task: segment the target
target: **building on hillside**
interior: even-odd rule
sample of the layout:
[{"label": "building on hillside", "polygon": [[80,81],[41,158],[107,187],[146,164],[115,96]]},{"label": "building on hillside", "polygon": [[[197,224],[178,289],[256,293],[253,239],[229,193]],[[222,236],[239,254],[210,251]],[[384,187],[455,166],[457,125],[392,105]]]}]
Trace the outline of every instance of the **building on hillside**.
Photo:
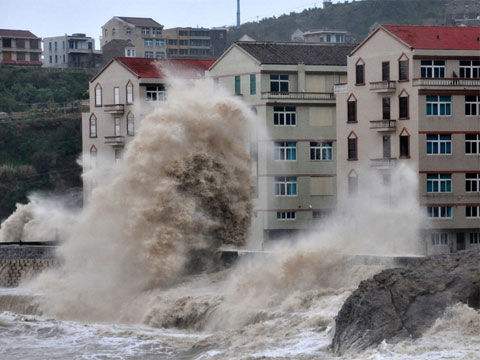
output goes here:
[{"label": "building on hillside", "polygon": [[227,40],[226,36],[227,30],[223,28],[214,29],[198,28],[177,28],[165,29],[163,33],[167,44],[167,58],[180,58],[184,57],[193,58],[218,58],[227,47]]},{"label": "building on hillside", "polygon": [[[214,60],[185,59],[173,60],[156,60],[152,59],[120,57],[111,60],[89,83],[89,111],[82,114],[82,152],[91,159],[92,166],[96,163],[96,159],[113,163],[121,158],[125,147],[133,138],[144,117],[152,111],[154,107],[165,99],[167,88],[166,81],[161,68],[170,67],[180,71],[185,69],[191,77],[203,77]],[[88,200],[89,195],[93,188],[93,183],[84,182],[84,199]]]},{"label": "building on hillside", "polygon": [[95,50],[95,43],[94,39],[85,35],[86,34],[76,33],[76,34],[53,37],[48,37],[43,39],[43,67],[66,68],[95,68],[101,66],[102,62],[102,57],[100,52]]},{"label": "building on hillside", "polygon": [[[115,16],[102,26],[101,48],[104,55],[104,62],[107,63],[113,58],[105,55],[105,53],[109,54],[113,53],[117,56],[150,58],[161,59],[166,58],[166,43],[162,34],[163,26],[151,18],[125,17]],[[119,40],[110,46],[106,46],[113,40]]]},{"label": "building on hillside", "polygon": [[367,173],[371,171],[378,172],[388,184],[392,170],[403,162],[418,171],[419,181],[419,201],[431,220],[431,228],[425,230],[425,249],[426,253],[452,252],[480,246],[480,44],[479,39],[480,27],[448,27],[384,25],[370,34],[348,57],[348,83],[336,87],[337,101],[337,137],[339,144],[337,157],[338,198],[346,198],[366,186]]},{"label": "building on hillside", "polygon": [[336,140],[334,84],[342,82],[346,75],[346,57],[353,47],[344,45],[327,45],[288,43],[236,42],[215,62],[208,75],[230,92],[240,97],[251,107],[267,130],[267,135],[260,131],[255,134],[252,149],[255,158],[254,175],[256,183],[255,215],[253,219],[252,236],[258,243],[251,245],[258,249],[266,242],[301,232],[313,227],[336,207]]},{"label": "building on hillside", "polygon": [[295,42],[320,43],[321,44],[353,44],[355,41],[354,37],[348,31],[342,30],[323,29],[317,30],[311,30],[304,32],[298,29],[291,35],[291,40]]},{"label": "building on hillside", "polygon": [[0,29],[0,64],[5,65],[18,65],[39,66],[43,65],[40,58],[42,52],[40,43],[42,39],[27,30],[22,30]]}]

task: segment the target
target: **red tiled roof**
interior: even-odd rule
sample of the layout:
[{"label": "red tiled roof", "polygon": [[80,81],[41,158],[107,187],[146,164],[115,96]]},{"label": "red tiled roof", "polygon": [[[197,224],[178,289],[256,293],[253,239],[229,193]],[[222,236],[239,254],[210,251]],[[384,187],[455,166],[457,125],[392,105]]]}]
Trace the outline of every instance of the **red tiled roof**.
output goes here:
[{"label": "red tiled roof", "polygon": [[29,31],[27,30],[20,30],[4,29],[0,29],[0,37],[4,37],[21,38],[30,38],[37,39],[38,37]]},{"label": "red tiled roof", "polygon": [[161,78],[165,75],[162,72],[162,68],[172,68],[177,71],[197,71],[202,73],[209,69],[215,60],[211,59],[179,59],[161,60],[141,58],[123,57],[118,57],[114,59],[118,61],[140,78]]},{"label": "red tiled roof", "polygon": [[438,26],[402,25],[383,25],[382,27],[413,48],[417,49],[434,50],[480,50],[480,26],[474,26],[470,27]]}]

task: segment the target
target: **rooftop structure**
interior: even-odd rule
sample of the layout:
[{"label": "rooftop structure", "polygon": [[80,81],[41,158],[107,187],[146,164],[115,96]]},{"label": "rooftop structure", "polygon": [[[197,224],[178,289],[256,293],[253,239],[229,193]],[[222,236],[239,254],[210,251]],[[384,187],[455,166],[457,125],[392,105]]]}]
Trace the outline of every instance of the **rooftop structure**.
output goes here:
[{"label": "rooftop structure", "polygon": [[0,64],[8,65],[41,66],[40,56],[42,51],[40,44],[42,39],[27,30],[0,29]]}]

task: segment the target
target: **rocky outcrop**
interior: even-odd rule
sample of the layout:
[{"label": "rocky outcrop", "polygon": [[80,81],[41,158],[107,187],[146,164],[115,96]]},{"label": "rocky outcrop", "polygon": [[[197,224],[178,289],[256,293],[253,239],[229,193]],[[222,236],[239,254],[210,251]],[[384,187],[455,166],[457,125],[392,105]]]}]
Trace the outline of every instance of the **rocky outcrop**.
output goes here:
[{"label": "rocky outcrop", "polygon": [[404,268],[391,269],[383,271],[369,280],[363,281],[343,305],[336,319],[336,328],[332,344],[333,350],[338,354],[342,354],[365,349],[378,344],[384,340],[393,341],[408,338],[417,338],[433,325],[436,319],[440,317],[448,306],[461,302],[477,309],[480,307],[480,252],[468,252],[461,254],[437,256],[424,259]]}]

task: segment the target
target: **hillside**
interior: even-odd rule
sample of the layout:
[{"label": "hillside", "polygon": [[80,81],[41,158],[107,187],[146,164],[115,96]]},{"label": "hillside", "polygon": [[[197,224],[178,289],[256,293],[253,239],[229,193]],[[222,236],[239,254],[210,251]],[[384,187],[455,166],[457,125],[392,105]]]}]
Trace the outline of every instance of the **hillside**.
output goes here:
[{"label": "hillside", "polygon": [[359,40],[363,39],[374,25],[378,23],[421,24],[444,24],[449,22],[451,17],[455,15],[463,14],[464,9],[479,11],[480,3],[476,0],[366,0],[334,4],[324,9],[318,8],[307,9],[299,13],[291,13],[277,17],[267,18],[257,22],[244,23],[238,30],[229,31],[229,40],[234,41],[239,39],[242,35],[246,34],[258,40],[275,41],[290,41],[290,36],[296,29],[305,30],[322,28],[345,29],[349,31]]}]

